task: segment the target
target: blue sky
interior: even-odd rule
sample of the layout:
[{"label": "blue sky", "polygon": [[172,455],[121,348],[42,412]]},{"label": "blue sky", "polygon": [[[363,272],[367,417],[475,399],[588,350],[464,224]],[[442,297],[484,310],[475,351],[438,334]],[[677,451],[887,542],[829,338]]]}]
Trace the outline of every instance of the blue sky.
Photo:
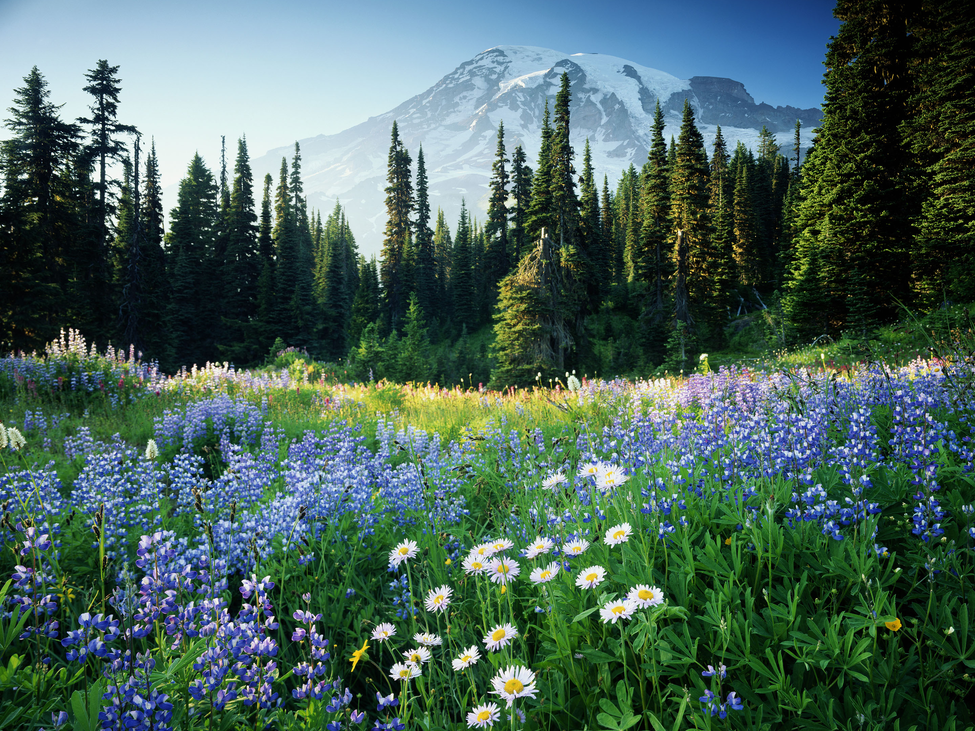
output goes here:
[{"label": "blue sky", "polygon": [[246,134],[251,157],[310,136],[337,132],[384,112],[433,85],[458,65],[486,48],[503,44],[536,45],[569,53],[594,52],[617,56],[685,79],[696,75],[725,76],[741,81],[756,101],[804,108],[821,105],[823,62],[827,41],[838,29],[831,0],[737,3],[706,0],[535,3],[530,0],[495,0],[489,3],[432,1],[421,2],[280,0],[273,4],[248,0],[164,0],[160,2],[101,0],[0,0],[0,101],[3,120],[24,77],[35,64],[48,80],[52,103],[63,104],[62,117],[72,119],[87,113],[84,74],[102,58],[119,67],[122,89],[119,121],[136,125],[147,139],[154,136],[165,186],[176,184],[197,150],[216,173],[221,134],[226,135],[231,166],[237,138]]}]

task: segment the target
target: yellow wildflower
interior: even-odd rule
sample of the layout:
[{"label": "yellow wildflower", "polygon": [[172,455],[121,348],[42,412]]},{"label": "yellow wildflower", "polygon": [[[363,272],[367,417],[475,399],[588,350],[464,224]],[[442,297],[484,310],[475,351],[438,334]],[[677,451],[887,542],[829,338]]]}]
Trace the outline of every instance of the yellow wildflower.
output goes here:
[{"label": "yellow wildflower", "polygon": [[896,632],[903,626],[899,618],[895,618],[893,621],[885,622],[885,626],[890,630]]},{"label": "yellow wildflower", "polygon": [[366,638],[363,643],[362,647],[354,651],[350,660],[352,663],[352,669],[353,673],[356,668],[358,662],[369,647],[368,638]]}]

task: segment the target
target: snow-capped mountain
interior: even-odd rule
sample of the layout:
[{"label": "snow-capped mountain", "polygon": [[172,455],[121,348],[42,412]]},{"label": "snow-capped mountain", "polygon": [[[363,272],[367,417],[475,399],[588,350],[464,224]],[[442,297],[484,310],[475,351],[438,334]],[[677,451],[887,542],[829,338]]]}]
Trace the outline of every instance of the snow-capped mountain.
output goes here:
[{"label": "snow-capped mountain", "polygon": [[[678,136],[684,100],[688,98],[709,151],[718,124],[732,152],[738,140],[753,148],[763,125],[776,134],[785,155],[792,151],[795,121],[801,119],[803,144],[808,146],[823,113],[819,110],[756,104],[742,83],[725,78],[696,77],[686,80],[618,58],[599,54],[566,54],[545,48],[498,45],[466,61],[431,88],[385,113],[340,133],[300,140],[303,179],[310,206],[328,214],[338,199],[345,209],[360,249],[366,255],[380,252],[385,221],[384,191],[392,122],[397,121],[400,137],[414,159],[422,144],[434,217],[441,206],[453,231],[463,198],[476,219],[486,218],[487,186],[496,149],[497,125],[503,120],[508,154],[520,143],[534,169],[537,159],[545,100],[552,106],[564,71],[571,82],[571,137],[580,170],[585,139],[589,139],[598,183],[606,174],[613,191],[622,171],[632,163],[639,169],[647,159],[654,108],[659,99],[667,124],[665,139]],[[256,181],[269,172],[276,179],[282,157],[291,158],[294,144],[273,150],[252,162]]]}]

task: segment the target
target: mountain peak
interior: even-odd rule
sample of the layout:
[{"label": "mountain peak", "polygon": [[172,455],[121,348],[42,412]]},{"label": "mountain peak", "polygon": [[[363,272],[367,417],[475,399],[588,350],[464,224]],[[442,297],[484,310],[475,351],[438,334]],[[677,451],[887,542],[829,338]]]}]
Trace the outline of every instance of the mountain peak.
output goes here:
[{"label": "mountain peak", "polygon": [[[520,144],[533,168],[539,151],[541,122],[546,99],[555,98],[563,71],[569,75],[571,93],[571,142],[577,151],[590,141],[597,180],[608,174],[612,184],[631,163],[640,168],[646,160],[655,105],[659,101],[671,134],[676,135],[685,98],[690,102],[706,144],[712,144],[717,124],[730,147],[740,141],[754,148],[761,126],[783,135],[780,145],[791,147],[795,119],[801,119],[807,144],[822,115],[819,109],[803,110],[755,103],[741,82],[721,77],[697,76],[687,80],[618,57],[592,53],[566,53],[541,47],[501,45],[484,50],[456,67],[433,86],[387,112],[341,133],[301,140],[304,180],[310,207],[329,211],[338,199],[343,204],[364,255],[379,254],[385,222],[384,191],[390,128],[395,119],[403,142],[413,155],[422,144],[429,178],[431,205],[441,207],[453,227],[463,197],[475,216],[482,219],[487,207],[487,186],[494,157],[498,124],[504,122],[508,154]],[[291,146],[274,150],[254,161],[255,175],[278,171],[281,157],[291,154]]]}]

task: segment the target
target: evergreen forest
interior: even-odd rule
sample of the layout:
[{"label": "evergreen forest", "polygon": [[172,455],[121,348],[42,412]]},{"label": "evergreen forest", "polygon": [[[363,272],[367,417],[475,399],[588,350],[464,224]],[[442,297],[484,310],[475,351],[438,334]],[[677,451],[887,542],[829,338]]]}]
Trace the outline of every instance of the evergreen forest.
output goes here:
[{"label": "evergreen forest", "polygon": [[101,59],[86,75],[90,114],[72,121],[63,119],[39,68],[29,70],[6,118],[6,137],[0,148],[0,349],[31,351],[72,327],[92,341],[142,353],[169,372],[213,361],[255,366],[287,349],[308,354],[347,379],[523,386],[573,373],[604,376],[693,370],[701,353],[738,349],[748,337],[774,348],[847,335],[864,338],[907,308],[924,312],[975,299],[975,14],[966,0],[915,3],[839,0],[834,13],[843,23],[826,49],[824,118],[811,149],[802,156],[797,122],[794,146],[785,149],[763,128],[757,149],[729,148],[719,131],[707,149],[686,101],[678,136],[667,139],[658,102],[648,159],[612,180],[594,176],[588,141],[580,152],[570,144],[571,91],[567,75],[545,113],[538,160],[528,160],[520,145],[509,150],[499,124],[486,218],[480,221],[464,206],[456,222],[431,208],[423,149],[407,150],[394,122],[388,156],[385,233],[380,259],[360,255],[352,227],[340,203],[330,211],[309,210],[303,188],[301,149],[282,161],[278,177],[254,181],[245,138],[228,151],[225,139],[216,171],[197,154],[190,160],[166,224],[155,145],[125,121],[119,68]]}]

